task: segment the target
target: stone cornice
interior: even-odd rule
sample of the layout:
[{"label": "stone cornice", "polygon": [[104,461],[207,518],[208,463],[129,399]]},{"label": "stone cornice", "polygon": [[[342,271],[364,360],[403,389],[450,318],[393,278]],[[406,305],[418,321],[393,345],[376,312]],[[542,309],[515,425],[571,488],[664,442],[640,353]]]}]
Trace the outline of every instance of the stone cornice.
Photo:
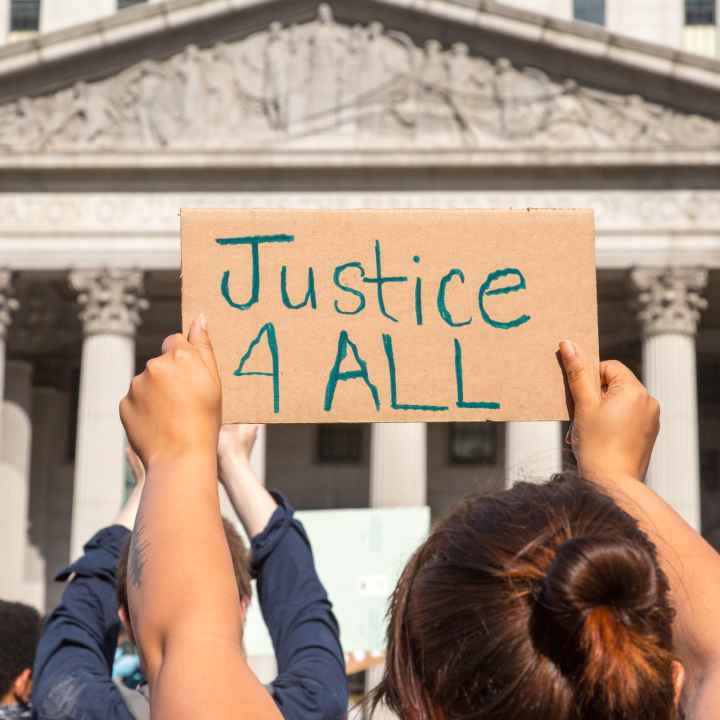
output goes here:
[{"label": "stone cornice", "polygon": [[633,266],[701,266],[720,269],[720,191],[539,191],[520,190],[512,192],[492,191],[431,192],[427,191],[329,192],[272,192],[60,193],[49,200],[45,193],[7,193],[0,197],[0,239],[4,264],[15,270],[87,268],[102,266],[173,270],[179,269],[179,241],[178,210],[183,207],[274,207],[340,209],[378,207],[525,208],[590,207],[596,211],[598,268],[623,269]]},{"label": "stone cornice", "polygon": [[[670,79],[720,91],[720,62],[643,41],[633,39],[584,24],[557,19],[488,0],[376,0],[375,5],[408,10],[453,22],[568,51],[593,60],[605,59],[624,67],[652,73]],[[80,56],[84,53],[146,38],[161,32],[170,32],[187,25],[270,4],[273,0],[167,0],[163,2],[135,6],[100,20],[41,35],[0,48],[0,77],[41,67],[46,64]]]},{"label": "stone cornice", "polygon": [[443,150],[416,148],[377,150],[352,150],[338,146],[305,150],[275,150],[221,151],[103,152],[90,150],[74,152],[28,152],[0,153],[0,170],[108,170],[125,169],[134,170],[199,169],[217,171],[237,169],[260,170],[278,168],[308,169],[339,168],[481,168],[510,167],[536,169],[552,167],[582,168],[591,167],[707,167],[720,165],[720,149],[684,148],[646,148],[610,150],[569,147],[565,148],[467,149],[450,148]]}]

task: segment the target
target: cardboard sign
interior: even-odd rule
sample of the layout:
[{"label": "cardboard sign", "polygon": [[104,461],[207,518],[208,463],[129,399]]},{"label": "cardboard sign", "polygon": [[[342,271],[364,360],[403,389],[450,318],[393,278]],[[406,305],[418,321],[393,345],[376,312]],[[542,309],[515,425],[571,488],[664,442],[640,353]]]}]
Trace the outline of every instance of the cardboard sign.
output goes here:
[{"label": "cardboard sign", "polygon": [[182,307],[185,332],[197,314],[205,312],[223,381],[224,421],[289,422],[451,421],[482,420],[559,420],[568,418],[564,380],[556,355],[559,340],[574,339],[596,360],[598,345],[593,213],[589,211],[361,210],[347,211],[248,210],[182,210]]}]

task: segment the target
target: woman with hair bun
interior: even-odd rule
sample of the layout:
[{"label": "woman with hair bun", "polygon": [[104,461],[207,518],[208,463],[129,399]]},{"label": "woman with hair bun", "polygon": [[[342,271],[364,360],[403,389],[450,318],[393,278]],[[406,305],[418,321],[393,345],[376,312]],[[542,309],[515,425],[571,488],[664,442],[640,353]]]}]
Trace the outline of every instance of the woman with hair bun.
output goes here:
[{"label": "woman with hair bun", "polygon": [[373,708],[386,704],[403,720],[679,720],[683,717],[705,719],[720,717],[720,557],[677,513],[642,482],[659,427],[659,405],[626,367],[614,361],[600,364],[600,382],[581,350],[565,340],[559,350],[574,403],[572,443],[580,474],[561,474],[542,485],[522,483],[502,493],[469,497],[438,524],[407,565],[393,594],[389,615],[386,675],[369,700]]}]

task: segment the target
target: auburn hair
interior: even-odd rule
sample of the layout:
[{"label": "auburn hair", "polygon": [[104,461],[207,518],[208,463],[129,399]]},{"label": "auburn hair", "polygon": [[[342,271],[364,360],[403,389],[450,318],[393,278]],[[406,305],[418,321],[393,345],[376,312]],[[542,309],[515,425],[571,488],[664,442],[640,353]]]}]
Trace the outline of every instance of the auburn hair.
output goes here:
[{"label": "auburn hair", "polygon": [[672,618],[668,580],[658,565],[656,549],[635,521],[595,484],[565,473],[542,485],[522,483],[495,495],[476,495],[465,500],[437,525],[406,566],[390,601],[385,677],[367,701],[374,709],[384,703],[405,720],[672,720],[677,717],[674,705]]}]

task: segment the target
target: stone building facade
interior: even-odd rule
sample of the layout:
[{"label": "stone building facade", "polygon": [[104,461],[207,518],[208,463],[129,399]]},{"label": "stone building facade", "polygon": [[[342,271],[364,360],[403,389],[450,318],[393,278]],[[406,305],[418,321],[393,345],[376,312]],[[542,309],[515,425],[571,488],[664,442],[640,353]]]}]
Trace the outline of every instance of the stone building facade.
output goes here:
[{"label": "stone building facade", "polygon": [[[546,1],[543,15],[511,4],[465,0],[336,0],[332,6],[303,0],[172,0],[138,5],[15,41],[0,48],[0,325],[1,469],[0,582],[1,594],[48,606],[58,592],[48,580],[101,524],[111,520],[126,493],[125,441],[116,408],[133,375],[179,325],[179,207],[518,207],[590,207],[596,210],[600,335],[602,356],[619,358],[636,370],[663,404],[663,427],[648,481],[715,542],[720,532],[720,61],[678,51],[682,35],[662,46],[570,20],[564,5]],[[557,422],[465,425],[412,423],[365,426],[270,426],[262,433],[254,463],[267,484],[284,490],[300,508],[430,505],[436,516],[471,490],[500,488],[522,477],[543,477],[565,463],[564,430]]]}]

